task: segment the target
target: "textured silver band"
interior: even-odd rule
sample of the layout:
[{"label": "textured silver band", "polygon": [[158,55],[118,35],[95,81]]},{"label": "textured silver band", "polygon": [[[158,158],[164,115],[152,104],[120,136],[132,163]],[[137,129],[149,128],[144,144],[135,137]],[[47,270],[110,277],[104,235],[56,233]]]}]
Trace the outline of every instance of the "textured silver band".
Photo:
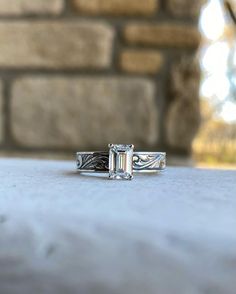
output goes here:
[{"label": "textured silver band", "polygon": [[[76,156],[77,162],[77,170],[83,172],[109,172],[109,152],[77,152]],[[134,152],[133,157],[133,172],[152,172],[164,170],[166,166],[166,153],[162,152]]]}]

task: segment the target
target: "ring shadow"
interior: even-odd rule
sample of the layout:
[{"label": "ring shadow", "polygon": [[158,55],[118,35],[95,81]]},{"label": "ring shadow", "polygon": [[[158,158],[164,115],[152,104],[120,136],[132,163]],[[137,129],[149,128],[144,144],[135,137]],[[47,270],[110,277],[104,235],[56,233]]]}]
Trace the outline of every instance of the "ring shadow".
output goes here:
[{"label": "ring shadow", "polygon": [[100,173],[100,177],[98,174],[92,173],[86,173],[75,171],[67,171],[69,172],[64,172],[63,175],[69,177],[77,177],[79,176],[85,178],[91,178],[89,179],[94,178],[104,180],[110,180],[106,175],[105,173]]},{"label": "ring shadow", "polygon": [[[100,174],[94,173],[87,173],[75,171],[67,171],[69,172],[64,172],[63,175],[69,177],[76,177],[80,176],[81,177],[90,179],[94,178],[97,179],[110,181],[111,180],[107,175],[107,173],[98,173]],[[148,173],[135,173],[135,177],[145,176],[146,177],[154,177],[159,176],[162,174],[159,172],[152,173],[150,172]]]}]

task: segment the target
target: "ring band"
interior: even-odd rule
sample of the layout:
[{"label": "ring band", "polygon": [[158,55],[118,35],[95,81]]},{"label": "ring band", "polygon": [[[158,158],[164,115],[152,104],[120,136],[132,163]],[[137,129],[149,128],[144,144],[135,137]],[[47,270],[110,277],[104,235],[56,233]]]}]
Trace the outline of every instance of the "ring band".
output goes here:
[{"label": "ring band", "polygon": [[109,144],[109,152],[100,151],[92,152],[76,152],[77,168],[78,172],[109,172],[109,177],[115,179],[132,179],[133,176],[133,172],[155,172],[164,170],[166,166],[166,152],[133,152],[134,146],[132,145],[120,145]]}]

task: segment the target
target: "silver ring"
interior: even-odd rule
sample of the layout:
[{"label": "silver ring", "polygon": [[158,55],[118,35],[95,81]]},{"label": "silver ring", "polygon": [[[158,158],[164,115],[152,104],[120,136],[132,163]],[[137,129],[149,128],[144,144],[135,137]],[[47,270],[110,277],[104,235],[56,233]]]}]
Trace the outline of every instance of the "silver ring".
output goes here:
[{"label": "silver ring", "polygon": [[114,144],[108,144],[109,151],[83,152],[76,152],[77,170],[80,172],[108,172],[111,179],[133,179],[133,172],[156,172],[164,170],[166,166],[166,152],[134,152],[134,145]]}]

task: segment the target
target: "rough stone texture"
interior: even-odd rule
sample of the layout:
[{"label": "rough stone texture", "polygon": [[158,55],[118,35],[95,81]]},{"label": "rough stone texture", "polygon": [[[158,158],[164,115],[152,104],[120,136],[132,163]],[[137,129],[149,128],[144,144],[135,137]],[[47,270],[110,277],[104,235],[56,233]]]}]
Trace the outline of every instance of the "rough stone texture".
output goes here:
[{"label": "rough stone texture", "polygon": [[197,61],[192,58],[183,57],[180,62],[173,65],[170,81],[170,97],[171,101],[167,115],[166,124],[166,133],[168,145],[174,149],[179,150],[190,151],[193,138],[194,138],[198,130],[201,121],[200,114],[199,88],[200,72]]},{"label": "rough stone texture", "polygon": [[[4,78],[7,97],[10,103],[8,111],[4,115],[7,123],[3,139],[8,141],[2,145],[4,152],[23,151],[30,150],[36,154],[40,152],[54,152],[54,148],[59,148],[62,152],[80,147],[88,149],[105,146],[108,142],[125,141],[136,144],[142,148],[152,149],[166,144],[164,132],[166,115],[162,114],[157,123],[156,117],[159,107],[169,111],[169,103],[176,99],[169,99],[166,81],[172,61],[185,54],[191,55],[195,53],[200,41],[200,35],[198,31],[196,15],[200,4],[203,0],[46,0],[0,0],[0,73]],[[28,79],[26,92],[17,80],[24,77]],[[14,140],[11,129],[8,125],[11,119],[14,124],[13,135],[17,135]],[[80,78],[91,81],[83,86]],[[146,82],[142,79],[140,86],[135,78],[146,78]],[[34,77],[38,87],[28,80]],[[121,129],[118,123],[118,118],[123,118]],[[93,138],[87,128],[86,124],[92,130]],[[79,77],[79,90],[76,84]],[[37,76],[42,82],[42,88]],[[139,106],[144,104],[144,110]],[[157,141],[159,131],[161,134]],[[79,118],[75,113],[79,112]],[[15,109],[10,108],[15,105]]]},{"label": "rough stone texture", "polygon": [[0,23],[0,67],[12,68],[27,67],[36,68],[34,67],[45,68],[106,68],[110,65],[113,39],[113,30],[107,25],[100,22],[69,22],[47,21],[37,21],[32,23],[28,22],[5,22]]},{"label": "rough stone texture", "polygon": [[9,294],[145,294],[235,294],[236,258],[236,181],[236,171],[191,169],[187,168],[168,168],[164,174],[155,175],[145,174],[136,175],[133,181],[112,181],[107,179],[107,175],[79,175],[74,172],[75,162],[0,159],[0,232],[0,294]]},{"label": "rough stone texture", "polygon": [[174,25],[168,24],[161,24],[139,23],[132,23],[134,24],[129,24],[125,27],[124,32],[124,37],[127,42],[131,44],[151,45],[155,45],[163,47],[166,46],[175,47],[190,48],[194,48],[198,47],[201,37],[199,32],[197,28],[185,25],[175,24]]},{"label": "rough stone texture", "polygon": [[2,87],[2,83],[0,80],[0,144],[2,143],[3,139],[3,108],[2,110],[3,106],[3,98]]},{"label": "rough stone texture", "polygon": [[157,111],[154,94],[154,84],[147,79],[135,78],[91,78],[47,78],[41,77],[18,80],[13,86],[12,113],[12,128],[15,139],[22,145],[30,147],[82,148],[105,148],[109,142],[122,142],[126,143],[130,142],[137,145],[148,146],[156,142],[158,132]]},{"label": "rough stone texture", "polygon": [[169,12],[173,15],[179,16],[181,17],[182,16],[197,17],[199,14],[202,6],[206,0],[167,0],[167,8]]},{"label": "rough stone texture", "polygon": [[57,15],[61,13],[63,9],[64,5],[64,4],[63,0],[49,0],[51,1],[43,0],[0,0],[0,15],[18,15],[39,14],[50,14]]},{"label": "rough stone texture", "polygon": [[154,74],[158,72],[161,68],[163,64],[163,58],[162,54],[155,50],[146,50],[130,49],[126,49],[121,53],[120,60],[120,65],[121,69],[127,72],[133,73]]},{"label": "rough stone texture", "polygon": [[74,0],[75,7],[77,8],[78,12],[93,15],[125,15],[123,16],[130,15],[150,15],[154,14],[157,10],[158,6],[158,0],[146,0],[144,1],[130,0],[129,1],[125,0]]}]

